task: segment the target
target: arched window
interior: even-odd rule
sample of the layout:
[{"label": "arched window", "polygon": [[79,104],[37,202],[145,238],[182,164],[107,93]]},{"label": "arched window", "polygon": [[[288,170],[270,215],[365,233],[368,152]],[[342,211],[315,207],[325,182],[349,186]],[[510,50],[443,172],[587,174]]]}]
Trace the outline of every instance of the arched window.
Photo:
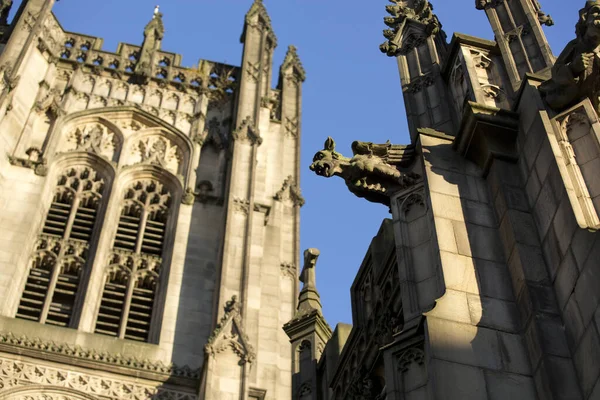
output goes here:
[{"label": "arched window", "polygon": [[41,233],[38,238],[30,265],[29,273],[16,316],[20,318],[55,325],[67,327],[71,325],[74,305],[79,291],[82,273],[88,262],[88,255],[104,187],[104,181],[95,170],[87,166],[76,166],[68,169],[59,177],[53,200]]},{"label": "arched window", "polygon": [[95,332],[117,337],[140,341],[148,341],[149,337],[156,294],[161,270],[165,232],[171,200],[171,192],[157,181],[149,179],[137,181],[127,188],[115,238],[96,324]]}]

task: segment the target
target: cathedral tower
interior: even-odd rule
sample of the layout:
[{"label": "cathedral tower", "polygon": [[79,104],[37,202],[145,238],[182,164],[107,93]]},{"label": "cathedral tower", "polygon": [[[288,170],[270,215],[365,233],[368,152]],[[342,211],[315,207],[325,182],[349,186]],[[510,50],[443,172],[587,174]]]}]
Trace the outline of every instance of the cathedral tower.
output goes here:
[{"label": "cathedral tower", "polygon": [[[0,306],[0,398],[34,398],[105,399],[260,400],[291,399],[292,347],[281,327],[293,317],[296,308],[299,229],[299,210],[304,202],[298,186],[301,101],[301,89],[305,74],[295,48],[291,46],[280,69],[279,84],[273,89],[273,54],[278,43],[263,3],[256,0],[246,16],[241,39],[243,46],[241,67],[201,59],[196,68],[181,67],[181,56],[161,49],[167,20],[157,7],[143,31],[142,45],[119,44],[115,54],[102,49],[101,38],[64,31],[52,11],[54,0],[24,0],[10,25],[0,18],[0,111],[1,151],[9,157],[0,157],[0,231],[0,297],[5,299]],[[12,1],[1,1],[0,17],[8,15]]]}]

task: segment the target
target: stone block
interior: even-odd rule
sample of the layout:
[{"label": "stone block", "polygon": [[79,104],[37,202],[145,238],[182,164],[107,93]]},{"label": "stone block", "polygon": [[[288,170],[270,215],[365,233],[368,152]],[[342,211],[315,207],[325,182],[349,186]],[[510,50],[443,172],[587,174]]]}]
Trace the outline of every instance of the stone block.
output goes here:
[{"label": "stone block", "polygon": [[586,399],[591,394],[597,381],[600,376],[600,341],[598,337],[598,332],[594,324],[590,324],[583,334],[579,345],[574,354],[573,359],[574,365],[580,380],[583,391]]},{"label": "stone block", "polygon": [[531,362],[524,338],[519,334],[513,334],[501,332],[498,332],[499,344],[502,360],[503,370],[513,373],[524,375],[531,375]]},{"label": "stone block", "polygon": [[515,333],[519,331],[519,316],[515,303],[469,294],[467,297],[471,318],[471,322],[475,325],[499,330],[501,331]]},{"label": "stone block", "polygon": [[[471,252],[471,255],[476,258],[497,262],[504,263],[506,259],[498,231],[497,229],[489,228],[471,224],[466,224]],[[460,243],[457,236],[457,242],[459,245],[459,252],[461,248]]]},{"label": "stone block", "polygon": [[579,229],[573,210],[571,203],[567,195],[565,193],[554,217],[553,224],[561,253],[561,256],[565,254],[570,245],[576,230]]},{"label": "stone block", "polygon": [[474,261],[479,289],[479,293],[483,296],[505,300],[514,301],[515,299],[508,270],[504,264],[490,262],[484,260],[474,259]]},{"label": "stone block", "polygon": [[528,282],[539,284],[542,283],[548,283],[548,273],[546,269],[546,264],[540,248],[536,246],[528,246],[523,244],[519,244],[515,248],[513,253],[509,261],[509,267],[512,274],[523,275],[524,279]]},{"label": "stone block", "polygon": [[545,181],[552,162],[555,162],[554,155],[550,143],[547,139],[541,142],[539,152],[534,165],[536,171],[541,182]]},{"label": "stone block", "polygon": [[580,165],[581,171],[584,177],[591,197],[594,198],[600,195],[600,174],[597,172],[600,171],[600,158],[597,158],[589,162],[584,165]]},{"label": "stone block", "polygon": [[561,265],[559,267],[557,276],[554,283],[554,287],[556,294],[558,305],[560,310],[563,310],[566,304],[574,290],[579,275],[579,271],[576,264],[575,259],[570,249],[566,254]]},{"label": "stone block", "polygon": [[496,331],[453,321],[439,319],[428,316],[427,323],[427,329],[432,357],[443,360],[474,366],[497,370],[503,369],[498,338]]},{"label": "stone block", "polygon": [[558,269],[562,261],[560,250],[554,227],[551,226],[547,233],[546,237],[542,244],[542,251],[546,265],[549,279],[552,283],[555,280]]},{"label": "stone block", "polygon": [[528,287],[529,291],[529,295],[533,311],[537,314],[558,315],[559,311],[554,291],[550,285],[538,284],[530,284]]},{"label": "stone block", "polygon": [[554,217],[558,204],[556,196],[552,189],[551,185],[546,181],[542,186],[541,190],[534,207],[533,208],[533,212],[534,218],[537,224],[540,239],[544,239]]},{"label": "stone block", "polygon": [[430,243],[425,243],[410,250],[412,258],[411,263],[413,271],[413,277],[416,282],[421,282],[434,276],[436,272],[435,269],[435,264],[433,261],[433,256]]},{"label": "stone block", "polygon": [[442,269],[444,276],[444,281],[447,289],[478,294],[479,291],[475,269],[474,261],[472,258],[442,251],[440,253],[442,265]]},{"label": "stone block", "polygon": [[498,226],[497,218],[493,210],[488,204],[474,201],[467,200],[463,200],[463,209],[465,217],[467,222],[477,225],[481,225],[487,227],[494,228]]},{"label": "stone block", "polygon": [[[595,313],[597,307],[600,302],[600,291],[597,289],[600,288],[600,273],[597,262],[598,258],[594,259],[590,258],[586,264],[586,266],[580,275],[575,286],[575,295],[584,325],[587,326]],[[593,259],[593,262],[588,262]]]},{"label": "stone block", "polygon": [[536,393],[535,384],[531,377],[501,372],[485,371],[484,375],[488,392],[488,400],[537,400],[538,398]]},{"label": "stone block", "polygon": [[536,203],[541,190],[541,184],[536,171],[532,170],[527,180],[525,187],[526,194],[530,205]]},{"label": "stone block", "polygon": [[563,312],[563,319],[565,327],[567,342],[572,352],[573,352],[578,345],[584,332],[585,326],[577,303],[575,294],[572,294],[567,302]]},{"label": "stone block", "polygon": [[[543,359],[539,369],[536,374],[535,379],[539,394],[541,399],[566,400],[578,400],[582,398],[581,390],[578,381],[576,373],[571,359],[553,356],[548,356]],[[544,397],[547,393],[537,384],[543,382],[537,374],[538,373],[545,375],[550,393],[550,397]]]},{"label": "stone block", "polygon": [[464,221],[464,217],[463,213],[462,204],[460,198],[446,195],[438,193],[430,193],[430,197],[434,216],[457,221]]},{"label": "stone block", "polygon": [[564,329],[561,319],[558,317],[545,317],[535,316],[534,321],[537,325],[538,340],[539,340],[545,354],[568,358],[570,357],[570,351],[568,346]]},{"label": "stone block", "polygon": [[483,371],[479,368],[438,360],[433,360],[431,367],[436,380],[435,391],[435,400],[487,400],[486,386]]},{"label": "stone block", "polygon": [[457,245],[454,231],[453,226],[453,221],[447,219],[439,218],[435,218],[435,226],[437,237],[438,245],[440,250],[452,253],[458,253]]},{"label": "stone block", "polygon": [[467,300],[467,296],[465,292],[447,289],[444,295],[436,301],[435,308],[426,314],[435,318],[440,318],[463,323],[467,324],[471,324],[471,319],[470,312]]}]

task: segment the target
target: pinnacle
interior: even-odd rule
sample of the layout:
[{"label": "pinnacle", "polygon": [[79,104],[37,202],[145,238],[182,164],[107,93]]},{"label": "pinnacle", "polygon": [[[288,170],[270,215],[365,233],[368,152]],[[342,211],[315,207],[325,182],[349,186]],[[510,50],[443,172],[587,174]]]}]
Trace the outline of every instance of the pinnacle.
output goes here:
[{"label": "pinnacle", "polygon": [[306,73],[301,62],[299,57],[297,53],[297,48],[293,45],[289,45],[288,49],[281,68],[283,72],[290,67],[295,67],[295,71],[303,82],[306,78]]}]

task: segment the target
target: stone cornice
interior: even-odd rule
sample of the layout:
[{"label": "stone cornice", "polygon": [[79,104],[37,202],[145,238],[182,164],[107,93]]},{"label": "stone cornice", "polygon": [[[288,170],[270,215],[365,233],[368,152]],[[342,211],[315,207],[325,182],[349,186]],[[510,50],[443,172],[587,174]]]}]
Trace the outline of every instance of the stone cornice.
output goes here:
[{"label": "stone cornice", "polygon": [[[147,376],[151,379],[163,379],[165,377],[177,377],[197,380],[200,376],[200,369],[192,369],[187,366],[180,367],[173,364],[167,365],[159,361],[125,356],[103,352],[92,349],[85,349],[77,345],[72,345],[23,336],[17,336],[10,332],[0,332],[0,350],[10,353],[29,355],[35,358],[54,358],[58,361],[66,362],[61,358],[68,358],[74,360],[79,365],[90,363],[89,366],[98,369],[105,369],[112,372],[115,367],[126,369],[133,371],[147,372],[155,377]],[[99,365],[104,365],[108,368],[98,368]],[[159,378],[155,375],[164,376]],[[57,356],[55,357],[44,357],[46,356]]]}]

